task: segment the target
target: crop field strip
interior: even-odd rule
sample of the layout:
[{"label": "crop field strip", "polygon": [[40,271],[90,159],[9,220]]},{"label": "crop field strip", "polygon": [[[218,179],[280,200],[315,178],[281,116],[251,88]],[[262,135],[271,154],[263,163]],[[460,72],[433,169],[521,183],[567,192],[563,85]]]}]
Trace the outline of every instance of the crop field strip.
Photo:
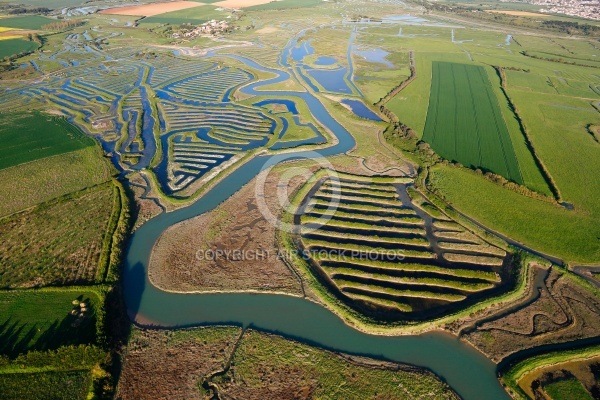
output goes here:
[{"label": "crop field strip", "polygon": [[479,66],[445,62],[433,62],[430,102],[423,137],[440,156],[467,166],[489,170],[517,183],[523,184],[523,178],[507,127],[500,110],[498,101],[493,91],[485,69]]},{"label": "crop field strip", "polygon": [[[43,158],[78,150],[95,144],[90,138],[86,137],[74,127],[66,122],[63,118],[36,113],[16,113],[10,116],[3,117],[3,121],[0,125],[0,135],[3,145],[0,151],[0,169]],[[13,124],[20,126],[19,130],[12,129]],[[43,129],[44,135],[39,134]]]},{"label": "crop field strip", "polygon": [[[501,275],[506,253],[482,240],[452,221],[436,208],[440,220],[425,212],[434,205],[424,204],[424,199],[411,200],[405,184],[359,179],[347,174],[341,174],[339,181],[330,179],[319,182],[301,207],[300,226],[297,233],[304,249],[310,251],[314,272],[321,276],[359,311],[392,310],[406,316],[411,314],[459,303],[493,289],[502,283]],[[340,205],[333,207],[338,200]]]}]

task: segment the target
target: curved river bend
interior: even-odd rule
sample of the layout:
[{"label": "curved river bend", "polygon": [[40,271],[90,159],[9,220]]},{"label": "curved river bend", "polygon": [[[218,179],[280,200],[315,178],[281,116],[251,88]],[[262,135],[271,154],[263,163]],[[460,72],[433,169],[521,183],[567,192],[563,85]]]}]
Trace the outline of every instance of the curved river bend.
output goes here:
[{"label": "curved river bend", "polygon": [[[496,379],[496,366],[479,352],[451,335],[440,333],[429,333],[416,336],[389,337],[364,334],[348,326],[337,316],[323,307],[304,299],[284,295],[232,293],[228,294],[181,294],[161,291],[149,282],[147,271],[152,247],[162,233],[172,225],[209,211],[227,199],[265,168],[290,159],[290,155],[265,155],[254,158],[230,174],[192,205],[171,213],[164,213],[144,224],[132,235],[126,258],[124,273],[124,295],[130,317],[138,324],[170,328],[217,324],[241,325],[280,334],[306,343],[336,351],[367,356],[429,368],[447,382],[462,398],[469,400],[510,398]],[[355,141],[348,131],[335,120],[316,97],[306,92],[255,91],[257,87],[279,82],[291,78],[287,72],[264,68],[253,61],[242,57],[227,55],[241,61],[250,67],[276,74],[276,78],[251,84],[242,89],[245,93],[276,97],[283,95],[294,96],[305,101],[316,120],[331,131],[340,140],[336,145],[319,151],[323,157],[345,152],[353,148]],[[308,153],[299,152],[294,155],[299,158]]]}]

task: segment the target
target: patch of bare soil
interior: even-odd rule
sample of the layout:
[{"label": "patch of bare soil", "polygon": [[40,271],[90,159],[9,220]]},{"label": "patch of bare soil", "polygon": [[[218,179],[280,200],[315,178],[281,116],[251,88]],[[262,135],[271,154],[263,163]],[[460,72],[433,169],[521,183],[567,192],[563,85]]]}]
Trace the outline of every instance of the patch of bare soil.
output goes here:
[{"label": "patch of bare soil", "polygon": [[597,336],[600,331],[600,300],[592,293],[577,284],[574,280],[558,269],[552,268],[537,296],[534,300],[526,303],[509,312],[500,314],[498,318],[489,320],[483,323],[474,330],[465,335],[466,339],[487,354],[496,362],[501,360],[513,353],[533,347],[554,343],[560,343]]},{"label": "patch of bare soil", "polygon": [[101,14],[118,15],[141,16],[152,16],[174,11],[201,6],[205,4],[192,1],[173,1],[171,2],[155,3],[106,9],[99,12]]},{"label": "patch of bare soil", "polygon": [[[283,292],[296,295],[302,295],[303,291],[299,280],[281,259],[276,243],[277,228],[267,220],[259,208],[255,188],[257,180],[255,179],[211,212],[175,225],[165,231],[153,249],[149,269],[150,280],[157,286],[164,290],[175,291],[252,291]],[[290,193],[298,188],[303,182],[303,178],[293,179],[286,183],[279,172],[271,171],[267,177],[264,192],[264,202],[276,220],[282,211],[278,195],[278,187],[285,185],[285,191]]]},{"label": "patch of bare soil", "polygon": [[205,396],[200,391],[199,382],[204,376],[223,368],[240,333],[240,328],[225,328],[214,327],[182,331],[136,330],[128,346],[117,392],[116,399],[152,400],[161,399],[201,399]]}]

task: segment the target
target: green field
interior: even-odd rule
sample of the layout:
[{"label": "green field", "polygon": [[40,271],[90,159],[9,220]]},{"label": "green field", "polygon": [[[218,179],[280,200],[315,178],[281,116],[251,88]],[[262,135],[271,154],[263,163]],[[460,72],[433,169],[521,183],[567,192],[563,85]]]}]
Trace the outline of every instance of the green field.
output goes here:
[{"label": "green field", "polygon": [[4,216],[27,208],[63,195],[83,189],[109,180],[112,172],[107,162],[99,156],[99,150],[94,147],[88,147],[80,150],[38,160],[0,170],[0,180],[3,184],[2,202],[0,206],[0,216]]},{"label": "green field", "polygon": [[164,24],[179,25],[187,23],[198,25],[214,19],[219,20],[224,20],[230,13],[223,11],[218,11],[215,6],[207,5],[187,9],[169,12],[158,15],[145,18],[140,21],[141,24]]},{"label": "green field", "polygon": [[480,66],[443,62],[434,62],[433,67],[430,100],[423,138],[441,156],[449,160],[456,161],[466,166],[488,170],[503,176],[512,181],[523,184],[516,155],[512,145],[510,136],[499,107],[497,98],[491,88],[491,84],[484,68]]},{"label": "green field", "polygon": [[323,3],[323,0],[279,0],[277,1],[272,1],[268,3],[264,4],[247,7],[244,7],[244,9],[249,10],[274,10],[278,9],[299,8],[303,8],[315,6]]},{"label": "green field", "polygon": [[586,212],[570,211],[557,205],[523,196],[483,179],[472,171],[447,167],[435,167],[431,172],[430,182],[454,207],[487,226],[539,251],[573,262],[594,263],[600,259],[600,248],[597,241],[600,236],[600,227],[597,217]]},{"label": "green field", "polygon": [[3,400],[43,399],[62,400],[86,400],[92,380],[91,372],[87,370],[80,371],[65,371],[30,373],[12,373],[6,374],[0,373],[0,391]]},{"label": "green field", "polygon": [[[97,311],[102,308],[103,299],[96,291],[88,289],[73,289],[57,290],[48,289],[44,290],[10,291],[0,292],[0,353],[13,357],[19,354],[32,350],[53,350],[62,346],[93,343],[96,338]],[[81,318],[77,315],[70,315],[73,309],[81,310],[73,304],[74,299],[85,303],[87,310]]]},{"label": "green field", "polygon": [[572,378],[561,379],[544,386],[544,391],[554,400],[593,400],[592,396],[587,392],[579,380]]},{"label": "green field", "polygon": [[12,17],[4,18],[0,18],[0,26],[4,27],[20,29],[39,30],[43,26],[51,23],[56,22],[56,20],[36,15],[29,15],[27,16]]},{"label": "green field", "polygon": [[0,40],[0,59],[5,57],[9,57],[13,55],[19,54],[23,52],[27,52],[36,50],[38,48],[38,44],[32,41],[21,39],[16,38],[14,39]]},{"label": "green field", "polygon": [[43,158],[73,151],[94,145],[93,139],[85,136],[62,118],[48,116],[37,112],[12,115],[3,115],[0,124],[0,142],[2,146],[0,150],[0,169],[9,167]]}]

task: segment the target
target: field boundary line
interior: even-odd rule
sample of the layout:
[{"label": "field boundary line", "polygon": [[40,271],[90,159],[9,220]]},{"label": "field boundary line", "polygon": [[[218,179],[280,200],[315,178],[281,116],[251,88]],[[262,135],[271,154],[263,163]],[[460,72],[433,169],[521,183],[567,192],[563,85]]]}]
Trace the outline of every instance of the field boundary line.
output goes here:
[{"label": "field boundary line", "polygon": [[553,194],[556,201],[560,203],[563,200],[559,190],[550,173],[541,159],[538,155],[531,139],[529,133],[519,112],[518,109],[506,90],[506,79],[503,66],[493,66],[501,80],[501,90],[509,104],[509,106],[514,114],[519,124],[521,132],[525,140],[526,145],[532,155],[536,165],[539,169],[546,183]]}]

